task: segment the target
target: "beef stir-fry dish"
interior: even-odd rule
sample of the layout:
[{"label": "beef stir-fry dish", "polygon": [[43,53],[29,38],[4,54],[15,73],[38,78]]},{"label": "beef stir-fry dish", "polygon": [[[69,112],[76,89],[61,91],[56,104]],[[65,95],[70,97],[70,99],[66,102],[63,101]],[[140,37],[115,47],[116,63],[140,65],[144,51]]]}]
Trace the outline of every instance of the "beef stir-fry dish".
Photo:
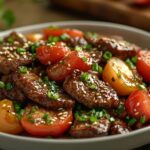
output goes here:
[{"label": "beef stir-fry dish", "polygon": [[57,27],[48,27],[41,33],[32,33],[23,35],[22,33],[13,32],[0,40],[0,132],[25,136],[52,138],[86,138],[99,137],[118,134],[125,134],[144,127],[149,126],[150,122],[150,51],[142,48],[137,45],[128,42],[122,37],[115,35],[102,35],[101,33],[85,32],[75,29],[65,29]]}]

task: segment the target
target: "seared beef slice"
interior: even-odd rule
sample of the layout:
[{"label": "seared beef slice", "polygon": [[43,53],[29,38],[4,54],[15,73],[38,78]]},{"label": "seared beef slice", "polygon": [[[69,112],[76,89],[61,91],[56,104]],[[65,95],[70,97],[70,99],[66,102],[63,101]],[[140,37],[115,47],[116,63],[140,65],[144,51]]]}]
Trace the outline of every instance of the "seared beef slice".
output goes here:
[{"label": "seared beef slice", "polygon": [[78,71],[80,70],[75,70],[73,74],[71,76],[67,77],[63,84],[64,90],[78,102],[83,104],[89,108],[103,107],[106,108],[114,108],[118,106],[119,100],[116,92],[106,83],[98,79],[98,77],[94,75],[90,74],[89,75],[88,83],[81,81],[81,77],[83,73],[84,72]]},{"label": "seared beef slice", "polygon": [[56,100],[55,100],[48,98],[48,92],[49,90],[46,84],[44,84],[44,83],[39,76],[33,73],[29,72],[25,74],[22,74],[18,72],[17,72],[13,74],[13,79],[15,83],[24,93],[29,99],[47,108],[57,109],[60,108],[72,108],[74,104],[74,100],[73,102],[68,96],[64,94],[64,92],[59,91],[59,98]]},{"label": "seared beef slice", "polygon": [[[27,42],[23,36],[15,32],[14,32],[9,35],[9,36],[5,38],[3,44],[0,44],[0,72],[4,74],[8,74],[13,71],[17,69],[19,65],[25,65],[30,64],[33,60],[32,53],[31,55],[28,51],[29,46]],[[17,49],[19,48],[23,48],[26,51],[22,52],[21,52]]]}]

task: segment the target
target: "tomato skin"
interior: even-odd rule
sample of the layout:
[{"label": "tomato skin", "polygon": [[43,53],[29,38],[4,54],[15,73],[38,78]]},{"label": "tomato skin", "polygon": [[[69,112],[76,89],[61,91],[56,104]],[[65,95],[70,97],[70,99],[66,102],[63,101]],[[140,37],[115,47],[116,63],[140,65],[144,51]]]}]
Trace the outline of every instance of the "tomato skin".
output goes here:
[{"label": "tomato skin", "polygon": [[128,98],[125,102],[125,107],[129,115],[131,115],[131,116],[136,118],[139,119],[144,116],[146,121],[150,121],[150,96],[147,91],[143,90],[137,90],[133,92],[132,92]]},{"label": "tomato skin", "polygon": [[146,5],[150,4],[150,1],[148,0],[134,0],[134,3],[140,5]]},{"label": "tomato skin", "polygon": [[139,51],[138,55],[137,66],[137,70],[139,73],[143,78],[143,80],[149,83],[150,83],[150,51]]},{"label": "tomato skin", "polygon": [[66,132],[69,128],[70,127],[73,120],[73,115],[71,109],[69,112],[68,110],[68,114],[67,117],[63,120],[58,119],[52,124],[47,125],[41,124],[36,124],[29,122],[26,115],[24,115],[21,121],[21,123],[23,127],[29,134],[33,136],[42,137],[49,136],[58,137],[64,134],[64,132]]},{"label": "tomato skin", "polygon": [[58,37],[64,34],[67,34],[71,37],[83,37],[83,32],[79,30],[75,29],[44,29],[44,35],[47,40],[49,36],[57,36]]},{"label": "tomato skin", "polygon": [[[90,61],[90,56],[89,54],[82,51],[79,52],[73,51],[69,53],[62,61],[63,62],[60,62],[51,67],[50,66],[47,70],[47,73],[50,79],[57,81],[63,81],[66,77],[67,76],[71,74],[73,70],[78,69],[83,71],[87,71],[90,70],[91,66],[92,65],[88,64],[88,61]],[[82,58],[82,56],[87,58],[88,59],[87,62],[84,62]]]},{"label": "tomato skin", "polygon": [[55,45],[49,46],[41,46],[36,49],[37,58],[39,59],[42,64],[47,65],[54,64],[61,60],[69,50],[63,42],[59,42],[55,43]]}]

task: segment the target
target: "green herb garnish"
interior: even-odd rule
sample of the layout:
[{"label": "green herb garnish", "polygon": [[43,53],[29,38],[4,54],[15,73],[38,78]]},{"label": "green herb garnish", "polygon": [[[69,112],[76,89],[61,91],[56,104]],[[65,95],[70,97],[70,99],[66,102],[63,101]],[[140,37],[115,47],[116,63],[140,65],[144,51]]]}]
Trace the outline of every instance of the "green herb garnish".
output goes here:
[{"label": "green herb garnish", "polygon": [[19,68],[19,72],[23,74],[26,74],[28,72],[28,68],[25,66],[20,66]]},{"label": "green herb garnish", "polygon": [[16,51],[18,54],[22,54],[27,51],[23,48],[17,48]]},{"label": "green herb garnish", "polygon": [[103,55],[103,59],[106,61],[108,61],[111,57],[112,59],[112,53],[108,51],[105,51]]},{"label": "green herb garnish", "polygon": [[132,126],[136,123],[137,120],[134,118],[130,118],[128,123],[131,127]]},{"label": "green herb garnish", "polygon": [[48,39],[49,44],[50,43],[52,43],[55,42],[53,43],[60,41],[60,38],[55,36],[50,36]]},{"label": "green herb garnish", "polygon": [[80,76],[81,81],[85,82],[89,80],[91,76],[90,74],[85,72],[86,73],[82,73]]},{"label": "green herb garnish", "polygon": [[61,35],[60,38],[62,40],[68,40],[70,38],[68,34],[65,33]]},{"label": "green herb garnish", "polygon": [[144,124],[146,121],[145,116],[142,116],[140,119],[140,123]]},{"label": "green herb garnish", "polygon": [[45,122],[46,124],[50,124],[51,122],[51,120],[48,113],[45,113],[42,118]]},{"label": "green herb garnish", "polygon": [[59,93],[55,93],[50,91],[49,90],[47,94],[48,98],[49,98],[53,100],[58,100],[59,98]]},{"label": "green herb garnish", "polygon": [[5,88],[5,83],[2,81],[0,81],[0,88]]},{"label": "green herb garnish", "polygon": [[6,83],[5,86],[6,91],[7,90],[11,90],[13,87],[14,86],[10,83]]},{"label": "green herb garnish", "polygon": [[103,69],[103,68],[96,63],[93,63],[92,66],[92,70],[98,72],[98,73],[102,73]]},{"label": "green herb garnish", "polygon": [[75,50],[79,52],[80,51],[82,50],[82,47],[78,46],[75,46]]}]

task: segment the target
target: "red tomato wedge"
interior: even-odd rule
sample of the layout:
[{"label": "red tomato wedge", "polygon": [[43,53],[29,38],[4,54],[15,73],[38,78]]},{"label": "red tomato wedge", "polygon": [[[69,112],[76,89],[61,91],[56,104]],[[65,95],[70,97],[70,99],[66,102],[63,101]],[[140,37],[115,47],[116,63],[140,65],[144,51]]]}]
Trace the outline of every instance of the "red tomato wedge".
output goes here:
[{"label": "red tomato wedge", "polygon": [[65,43],[61,42],[58,42],[53,45],[48,46],[44,45],[46,46],[41,46],[36,49],[37,58],[39,59],[41,63],[45,65],[50,64],[48,65],[53,64],[54,64],[61,60],[69,50],[67,46],[66,47]]},{"label": "red tomato wedge", "polygon": [[149,83],[150,83],[150,51],[139,51],[138,56],[137,65],[137,69],[139,73],[143,78],[143,80]]},{"label": "red tomato wedge", "polygon": [[146,121],[150,121],[150,96],[148,92],[144,90],[136,90],[138,91],[134,91],[133,94],[132,92],[126,101],[125,102],[125,107],[129,115],[131,115],[131,116],[136,118],[139,119],[142,117],[146,117],[145,118]]},{"label": "red tomato wedge", "polygon": [[57,36],[58,37],[64,34],[67,34],[71,37],[83,37],[83,32],[79,30],[75,29],[62,29],[58,28],[54,29],[56,28],[52,29],[47,29],[49,28],[45,29],[44,30],[44,35],[47,40],[49,38],[47,37],[53,36]]},{"label": "red tomato wedge", "polygon": [[[73,119],[72,111],[70,110],[60,110],[54,111],[50,110],[46,110],[42,108],[39,108],[33,112],[32,111],[33,107],[29,107],[26,112],[24,116],[22,118],[21,123],[23,127],[30,135],[40,137],[50,136],[54,137],[58,137],[62,135],[66,131],[67,131],[70,126],[71,126]],[[32,113],[32,117],[31,115]]]},{"label": "red tomato wedge", "polygon": [[134,3],[140,5],[150,5],[150,0],[134,0],[133,4]]},{"label": "red tomato wedge", "polygon": [[89,54],[85,52],[81,51],[80,52],[74,51],[70,52],[66,57],[65,56],[63,60],[53,66],[48,68],[47,71],[47,73],[50,79],[57,81],[61,81],[65,79],[66,77],[67,76],[71,74],[74,69],[78,69],[83,71],[87,71],[90,70],[91,66],[90,61],[91,59]]}]

